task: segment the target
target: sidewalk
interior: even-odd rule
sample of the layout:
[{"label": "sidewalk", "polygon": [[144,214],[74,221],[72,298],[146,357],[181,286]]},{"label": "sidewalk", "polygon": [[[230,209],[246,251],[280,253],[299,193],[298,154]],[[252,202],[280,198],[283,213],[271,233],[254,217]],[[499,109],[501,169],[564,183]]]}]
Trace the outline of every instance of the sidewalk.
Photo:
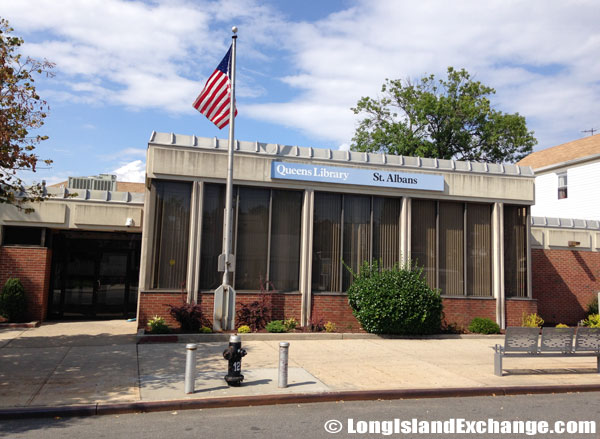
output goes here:
[{"label": "sidewalk", "polygon": [[277,375],[279,340],[245,340],[242,334],[243,347],[249,352],[242,362],[243,386],[229,389],[223,379],[228,365],[221,355],[228,342],[208,342],[198,344],[196,391],[191,395],[184,394],[185,343],[136,344],[136,323],[121,321],[105,322],[51,322],[36,328],[0,329],[0,410],[16,408],[114,404],[166,401],[251,398],[255,405],[268,395],[312,395],[313,400],[342,393],[366,391],[371,395],[385,392],[417,389],[432,392],[456,389],[495,393],[498,388],[558,386],[587,386],[600,391],[600,375],[596,373],[596,358],[522,358],[506,359],[504,377],[493,375],[493,345],[502,342],[501,336],[469,337],[449,339],[395,339],[373,338],[327,340],[317,337],[313,339],[295,339],[293,334],[284,335],[290,343],[289,360],[289,388],[277,388]]}]

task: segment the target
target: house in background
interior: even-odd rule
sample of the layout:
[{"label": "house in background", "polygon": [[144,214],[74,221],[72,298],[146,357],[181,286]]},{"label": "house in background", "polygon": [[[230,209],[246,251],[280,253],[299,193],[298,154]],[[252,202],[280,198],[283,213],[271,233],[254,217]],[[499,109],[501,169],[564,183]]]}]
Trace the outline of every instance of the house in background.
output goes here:
[{"label": "house in background", "polygon": [[516,163],[520,166],[529,166],[533,169],[535,176],[535,204],[531,209],[531,216],[565,218],[573,218],[591,220],[600,220],[600,203],[598,203],[598,194],[600,194],[600,134],[598,134],[535,152]]}]

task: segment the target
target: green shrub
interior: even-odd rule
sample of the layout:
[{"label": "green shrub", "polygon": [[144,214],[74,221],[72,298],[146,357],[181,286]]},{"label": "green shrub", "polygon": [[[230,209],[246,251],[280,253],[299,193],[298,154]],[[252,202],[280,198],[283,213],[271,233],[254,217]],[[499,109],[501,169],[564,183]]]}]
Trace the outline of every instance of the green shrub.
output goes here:
[{"label": "green shrub", "polygon": [[600,328],[600,314],[590,314],[587,319],[583,320],[582,322],[583,326],[595,328]]},{"label": "green shrub", "polygon": [[484,318],[476,317],[469,323],[468,330],[473,333],[488,334],[496,334],[500,333],[500,328],[498,324],[488,318]]},{"label": "green shrub", "polygon": [[283,323],[286,329],[286,332],[294,331],[298,325],[298,323],[296,319],[294,318],[291,318],[284,320]]},{"label": "green shrub", "polygon": [[169,333],[170,329],[166,323],[165,319],[163,317],[155,316],[147,322],[150,329],[150,333],[155,334],[162,334]]},{"label": "green shrub", "polygon": [[27,305],[24,287],[18,278],[9,278],[6,282],[0,294],[0,314],[10,322],[19,322],[24,321],[27,309]]},{"label": "green shrub", "polygon": [[439,293],[432,290],[425,281],[421,269],[408,266],[380,270],[377,262],[370,263],[364,262],[358,274],[354,273],[354,281],[348,290],[348,299],[354,315],[366,331],[373,333],[400,334],[428,334],[440,332],[442,309],[442,300]]},{"label": "green shrub", "polygon": [[540,327],[543,325],[544,321],[540,316],[535,313],[531,314],[526,314],[525,311],[522,315],[522,326],[525,327]]},{"label": "green shrub", "polygon": [[198,332],[204,326],[210,326],[209,320],[205,317],[200,304],[188,303],[184,303],[180,306],[166,305],[170,307],[169,313],[180,324],[183,331]]},{"label": "green shrub", "polygon": [[599,312],[598,303],[598,299],[597,295],[588,303],[587,308],[587,313],[588,315],[593,314],[598,314]]},{"label": "green shrub", "polygon": [[251,328],[247,325],[242,325],[238,327],[237,332],[238,333],[249,333],[251,332]]},{"label": "green shrub", "polygon": [[330,321],[328,321],[328,322],[324,324],[325,331],[329,333],[331,333],[336,332],[337,326],[336,328],[336,324]]},{"label": "green shrub", "polygon": [[569,326],[565,324],[560,323],[556,325],[556,328],[568,328]]},{"label": "green shrub", "polygon": [[242,304],[240,308],[236,313],[236,325],[239,326],[246,325],[250,327],[252,331],[257,331],[265,328],[266,323],[270,320],[270,310],[267,304],[267,299],[266,294],[261,293],[259,300],[257,300],[248,304]]},{"label": "green shrub", "polygon": [[199,330],[200,333],[211,333],[213,332],[211,327],[206,326],[202,326]]},{"label": "green shrub", "polygon": [[287,332],[285,326],[281,320],[276,320],[269,322],[265,327],[266,331],[272,333],[280,333]]}]

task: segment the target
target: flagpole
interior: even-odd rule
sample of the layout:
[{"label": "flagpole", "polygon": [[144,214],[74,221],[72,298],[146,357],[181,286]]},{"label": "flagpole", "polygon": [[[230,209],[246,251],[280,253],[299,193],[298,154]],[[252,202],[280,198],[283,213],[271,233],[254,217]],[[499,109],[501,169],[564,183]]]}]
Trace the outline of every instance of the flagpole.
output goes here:
[{"label": "flagpole", "polygon": [[226,188],[226,199],[224,225],[224,236],[223,251],[225,260],[223,278],[223,304],[225,305],[222,314],[221,327],[226,330],[233,329],[232,315],[235,311],[235,292],[230,285],[230,271],[232,263],[232,221],[233,187],[234,147],[235,102],[236,55],[237,26],[232,27],[232,42],[231,65],[231,86],[229,116],[228,162]]}]

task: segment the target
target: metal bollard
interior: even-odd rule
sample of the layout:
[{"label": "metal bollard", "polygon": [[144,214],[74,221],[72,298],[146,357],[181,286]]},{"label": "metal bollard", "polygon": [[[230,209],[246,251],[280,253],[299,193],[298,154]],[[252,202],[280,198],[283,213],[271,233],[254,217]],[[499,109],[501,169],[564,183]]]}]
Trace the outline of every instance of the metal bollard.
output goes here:
[{"label": "metal bollard", "polygon": [[279,342],[279,365],[278,388],[286,388],[288,385],[288,370],[289,348],[289,342]]},{"label": "metal bollard", "polygon": [[186,348],[187,352],[186,357],[185,382],[185,393],[190,394],[194,393],[195,389],[196,355],[197,345],[192,343],[186,344]]}]

